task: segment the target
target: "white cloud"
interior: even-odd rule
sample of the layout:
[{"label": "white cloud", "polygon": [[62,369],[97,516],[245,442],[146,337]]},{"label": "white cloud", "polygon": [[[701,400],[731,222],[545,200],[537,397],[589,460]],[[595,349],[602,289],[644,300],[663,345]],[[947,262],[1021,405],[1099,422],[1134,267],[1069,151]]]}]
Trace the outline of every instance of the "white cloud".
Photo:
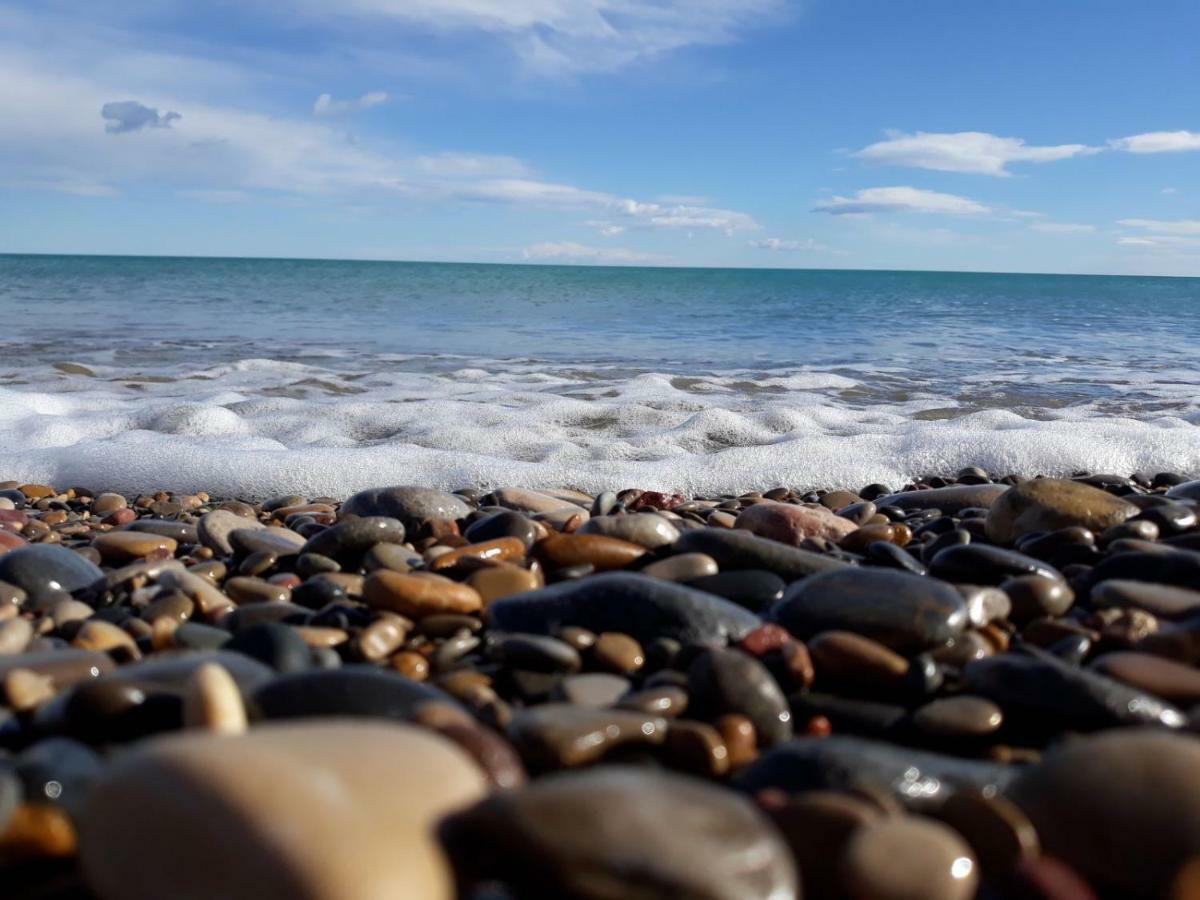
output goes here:
[{"label": "white cloud", "polygon": [[762,24],[785,9],[785,0],[304,0],[303,9],[319,17],[341,20],[354,15],[390,21],[436,33],[468,30],[492,35],[504,41],[529,68],[544,73],[606,71],[691,46],[723,44],[736,39],[743,31]]},{"label": "white cloud", "polygon": [[176,112],[167,112],[162,114],[156,109],[131,100],[106,102],[101,106],[100,115],[105,121],[105,131],[114,134],[133,132],[148,128],[169,128],[171,123],[180,119],[181,115]]},{"label": "white cloud", "polygon": [[1095,225],[1085,224],[1050,222],[1035,222],[1028,227],[1032,230],[1043,233],[1054,234],[1070,234],[1093,233],[1096,229]]},{"label": "white cloud", "polygon": [[1188,237],[1176,235],[1152,235],[1139,237],[1128,236],[1117,238],[1117,244],[1125,246],[1136,246],[1156,249],[1175,250],[1181,250],[1200,249],[1200,237]]},{"label": "white cloud", "polygon": [[819,201],[813,210],[834,215],[858,215],[876,213],[926,213],[960,215],[976,215],[990,213],[990,208],[968,198],[905,186],[863,189],[859,191],[852,197],[835,196],[830,199]]},{"label": "white cloud", "polygon": [[1200,235],[1200,220],[1187,219],[1171,220],[1159,220],[1135,218],[1119,220],[1118,224],[1128,227],[1159,234],[1190,235]]},{"label": "white cloud", "polygon": [[612,264],[629,264],[665,261],[665,257],[622,248],[599,248],[568,241],[538,243],[522,249],[522,258],[531,261],[557,260],[598,262]]},{"label": "white cloud", "polygon": [[321,94],[314,103],[313,114],[317,116],[335,116],[368,109],[378,106],[388,101],[389,95],[382,91],[374,91],[365,94],[356,99],[342,100],[336,100],[328,93]]},{"label": "white cloud", "polygon": [[783,251],[797,251],[816,252],[828,250],[828,247],[810,238],[800,240],[772,237],[764,239],[748,241],[748,247],[778,252]]},{"label": "white cloud", "polygon": [[1192,151],[1200,150],[1200,133],[1182,130],[1167,132],[1150,132],[1116,139],[1109,142],[1113,148],[1130,153],[1145,154]]},{"label": "white cloud", "polygon": [[1101,149],[1079,144],[1047,146],[1030,146],[1020,138],[1002,137],[982,132],[935,133],[918,132],[914,134],[888,132],[889,138],[858,151],[854,156],[875,163],[950,172],[983,174],[1003,177],[1011,174],[1006,167],[1015,162],[1049,162],[1097,152]]}]

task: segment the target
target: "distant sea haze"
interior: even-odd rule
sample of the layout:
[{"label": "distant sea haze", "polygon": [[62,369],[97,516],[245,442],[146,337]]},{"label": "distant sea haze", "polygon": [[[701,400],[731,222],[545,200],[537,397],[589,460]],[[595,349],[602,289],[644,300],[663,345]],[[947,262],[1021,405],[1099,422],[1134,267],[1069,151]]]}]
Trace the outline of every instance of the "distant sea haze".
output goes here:
[{"label": "distant sea haze", "polygon": [[382,483],[602,488],[639,487],[717,493],[775,486],[853,488],[979,464],[996,472],[1165,471],[1200,474],[1200,279],[897,272],[613,268],[215,259],[0,256],[0,311],[6,323],[0,381],[1,477],[133,490],[156,486],[251,496],[286,490],[335,495]]}]

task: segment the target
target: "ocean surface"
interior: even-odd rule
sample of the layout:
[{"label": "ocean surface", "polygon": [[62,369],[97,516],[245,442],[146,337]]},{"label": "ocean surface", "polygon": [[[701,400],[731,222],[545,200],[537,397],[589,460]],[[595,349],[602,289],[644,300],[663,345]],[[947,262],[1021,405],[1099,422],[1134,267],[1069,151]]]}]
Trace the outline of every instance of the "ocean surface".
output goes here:
[{"label": "ocean surface", "polygon": [[713,493],[783,485],[856,487],[978,465],[1003,473],[1200,471],[1200,279],[892,272],[569,267],[407,263],[0,255],[0,478],[133,491],[160,488],[255,496],[287,491],[334,496],[389,482],[443,486],[639,487]]}]

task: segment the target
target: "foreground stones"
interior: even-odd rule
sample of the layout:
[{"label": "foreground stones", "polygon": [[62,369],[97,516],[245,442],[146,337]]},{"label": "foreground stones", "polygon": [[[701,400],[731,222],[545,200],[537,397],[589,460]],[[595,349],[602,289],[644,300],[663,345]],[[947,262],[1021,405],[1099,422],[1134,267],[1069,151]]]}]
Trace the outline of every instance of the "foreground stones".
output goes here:
[{"label": "foreground stones", "polygon": [[466,754],[446,740],[414,727],[329,721],[311,724],[261,726],[243,737],[176,737],[153,743],[114,762],[95,785],[80,821],[82,862],[91,882],[106,900],[289,898],[387,900],[398,897],[452,898],[452,873],[434,844],[433,831],[438,820],[480,798],[487,791],[484,776]]},{"label": "foreground stones", "polygon": [[130,497],[48,485],[0,485],[0,861],[0,895],[136,900],[149,897],[518,898],[985,898],[1193,897],[1200,888],[1199,803],[1194,787],[1200,714],[1200,494],[1174,474],[1024,482],[969,469],[907,486],[703,497],[625,490],[591,496],[572,490],[379,488],[348,499],[288,495],[255,502],[162,492]]}]

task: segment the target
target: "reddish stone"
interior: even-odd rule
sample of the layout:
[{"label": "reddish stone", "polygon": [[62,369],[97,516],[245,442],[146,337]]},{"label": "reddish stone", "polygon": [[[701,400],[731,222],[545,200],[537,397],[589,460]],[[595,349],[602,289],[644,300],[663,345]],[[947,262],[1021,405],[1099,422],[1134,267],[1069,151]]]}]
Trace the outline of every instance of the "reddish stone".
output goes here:
[{"label": "reddish stone", "polygon": [[102,519],[102,523],[107,525],[118,526],[130,523],[137,518],[137,513],[134,509],[126,508],[122,508],[111,513]]},{"label": "reddish stone", "polygon": [[11,532],[0,530],[0,555],[27,545],[26,540],[18,535]]},{"label": "reddish stone", "polygon": [[756,628],[744,637],[737,645],[743,651],[753,656],[760,658],[773,651],[779,650],[792,640],[790,634],[780,626],[772,623],[767,623]]},{"label": "reddish stone", "polygon": [[685,498],[679,493],[668,495],[660,492],[646,491],[631,505],[630,510],[638,511],[647,509],[658,510],[668,510],[673,509],[685,502]]},{"label": "reddish stone", "polygon": [[799,546],[807,539],[825,539],[836,542],[858,528],[857,524],[838,516],[823,507],[808,507],[771,501],[766,501],[747,507],[738,517],[735,527],[748,530],[757,535],[794,546]]}]

